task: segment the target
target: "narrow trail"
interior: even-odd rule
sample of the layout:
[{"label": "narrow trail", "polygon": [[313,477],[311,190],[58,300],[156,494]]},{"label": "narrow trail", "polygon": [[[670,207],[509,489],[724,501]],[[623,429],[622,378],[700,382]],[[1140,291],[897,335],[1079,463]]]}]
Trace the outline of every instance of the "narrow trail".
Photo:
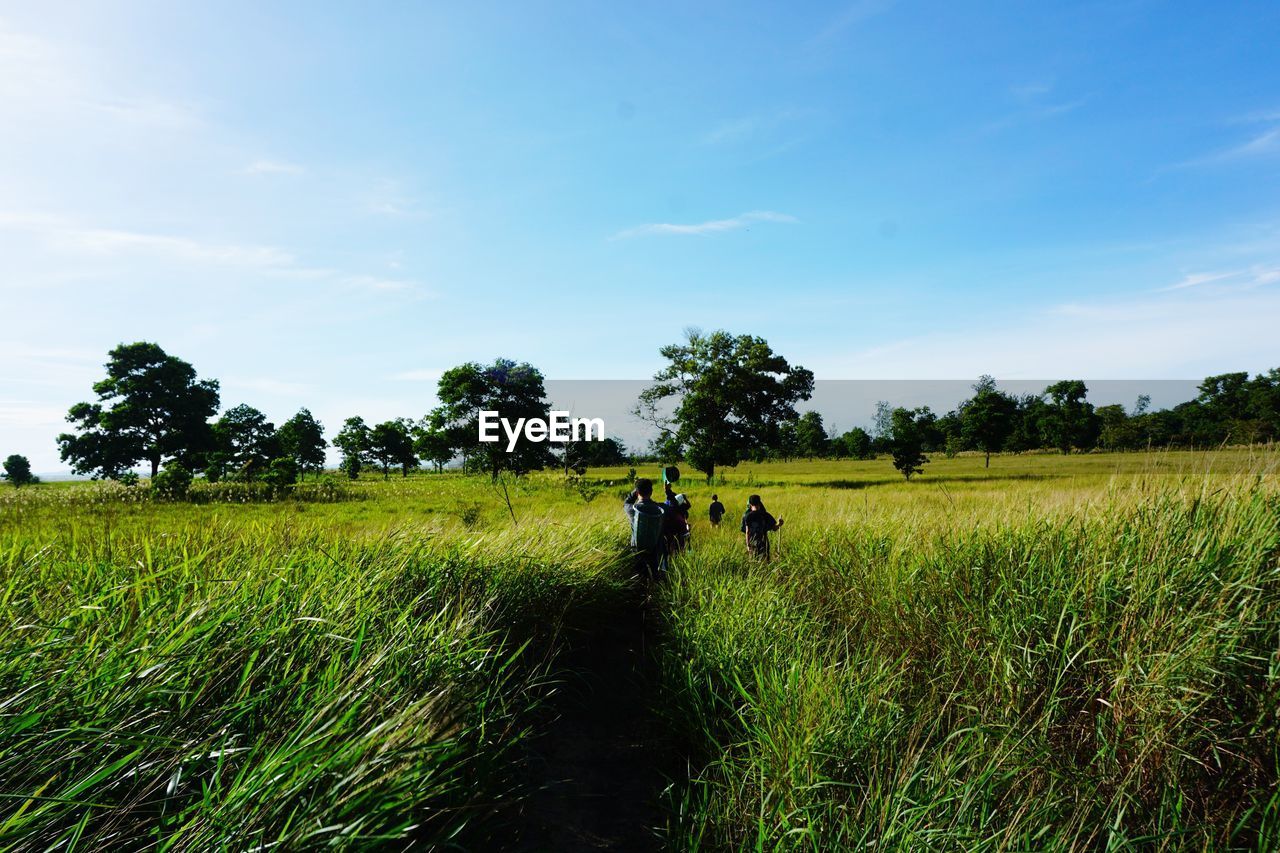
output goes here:
[{"label": "narrow trail", "polygon": [[561,658],[563,682],[548,709],[549,719],[542,733],[531,742],[527,766],[534,790],[522,803],[509,849],[524,851],[652,851],[662,847],[656,828],[664,821],[659,802],[675,750],[653,708],[657,680],[653,661],[654,615],[645,611],[637,594],[577,615],[566,629],[566,647]]}]

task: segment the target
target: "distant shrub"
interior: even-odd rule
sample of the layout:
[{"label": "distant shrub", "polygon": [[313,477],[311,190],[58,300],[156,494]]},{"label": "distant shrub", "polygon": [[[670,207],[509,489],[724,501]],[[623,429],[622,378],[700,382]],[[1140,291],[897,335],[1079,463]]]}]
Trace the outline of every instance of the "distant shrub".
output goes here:
[{"label": "distant shrub", "polygon": [[471,503],[460,508],[457,513],[460,520],[466,528],[473,528],[479,525],[482,515],[482,506],[478,503]]},{"label": "distant shrub", "polygon": [[286,496],[291,490],[298,478],[298,469],[294,460],[290,458],[277,458],[272,461],[262,477],[262,481],[271,489],[273,496],[278,497]]},{"label": "distant shrub", "polygon": [[181,500],[185,499],[191,487],[193,477],[190,471],[180,463],[171,461],[151,480],[151,492],[154,497],[164,500]]}]

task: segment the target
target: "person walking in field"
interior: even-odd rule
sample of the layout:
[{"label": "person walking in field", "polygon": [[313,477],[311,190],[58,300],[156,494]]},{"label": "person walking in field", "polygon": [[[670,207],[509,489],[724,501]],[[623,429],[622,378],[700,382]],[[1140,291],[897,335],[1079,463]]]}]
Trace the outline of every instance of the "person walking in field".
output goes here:
[{"label": "person walking in field", "polygon": [[664,516],[663,535],[665,547],[665,553],[668,558],[686,550],[688,545],[691,529],[688,519],[691,503],[684,494],[676,494],[664,506]]},{"label": "person walking in field", "polygon": [[775,519],[765,508],[761,498],[757,493],[749,496],[748,507],[742,518],[741,527],[748,552],[753,557],[767,561],[770,557],[769,533],[780,529],[783,523],[781,519]]},{"label": "person walking in field", "polygon": [[718,527],[726,511],[725,506],[719,501],[717,493],[712,495],[712,502],[709,507],[709,518],[710,522],[713,527]]},{"label": "person walking in field", "polygon": [[664,530],[666,509],[652,499],[653,483],[649,478],[636,479],[634,491],[623,501],[623,510],[630,524],[630,545],[634,554],[637,573],[650,580],[656,578],[664,566],[665,558]]}]

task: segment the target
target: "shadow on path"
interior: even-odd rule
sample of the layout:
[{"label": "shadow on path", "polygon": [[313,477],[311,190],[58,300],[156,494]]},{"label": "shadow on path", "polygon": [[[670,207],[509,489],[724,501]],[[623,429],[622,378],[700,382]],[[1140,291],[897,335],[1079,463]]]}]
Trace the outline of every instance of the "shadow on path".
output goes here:
[{"label": "shadow on path", "polygon": [[660,800],[675,750],[652,706],[658,685],[653,650],[657,619],[642,603],[639,591],[571,617],[564,639],[566,646],[560,656],[561,684],[547,709],[547,718],[527,749],[525,770],[533,789],[510,818],[510,838],[499,842],[501,849],[525,851],[658,850],[663,846],[657,828],[665,822]]}]

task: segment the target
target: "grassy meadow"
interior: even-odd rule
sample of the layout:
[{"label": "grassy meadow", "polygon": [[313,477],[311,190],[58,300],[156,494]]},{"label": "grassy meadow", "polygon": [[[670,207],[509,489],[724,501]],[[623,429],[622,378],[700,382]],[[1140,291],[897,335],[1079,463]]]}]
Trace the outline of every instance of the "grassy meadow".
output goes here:
[{"label": "grassy meadow", "polygon": [[[681,484],[695,504],[693,548],[645,604],[654,629],[644,652],[657,662],[647,696],[681,767],[659,799],[661,825],[637,828],[637,849],[1278,849],[1280,837],[1280,454],[1269,449],[1055,456],[938,457],[908,484],[885,461],[742,464],[710,484]],[[511,810],[539,781],[524,767],[566,678],[564,625],[593,610],[642,605],[626,559],[619,499],[628,488],[626,469],[609,469],[574,483],[547,471],[495,488],[487,479],[429,473],[300,488],[296,498],[270,502],[230,487],[206,493],[199,503],[159,503],[117,484],[51,484],[0,493],[0,849],[363,849],[369,846],[486,849],[502,845]],[[735,519],[752,491],[786,522],[768,565],[746,558]],[[728,524],[712,530],[704,517],[712,491],[729,507]]]}]

